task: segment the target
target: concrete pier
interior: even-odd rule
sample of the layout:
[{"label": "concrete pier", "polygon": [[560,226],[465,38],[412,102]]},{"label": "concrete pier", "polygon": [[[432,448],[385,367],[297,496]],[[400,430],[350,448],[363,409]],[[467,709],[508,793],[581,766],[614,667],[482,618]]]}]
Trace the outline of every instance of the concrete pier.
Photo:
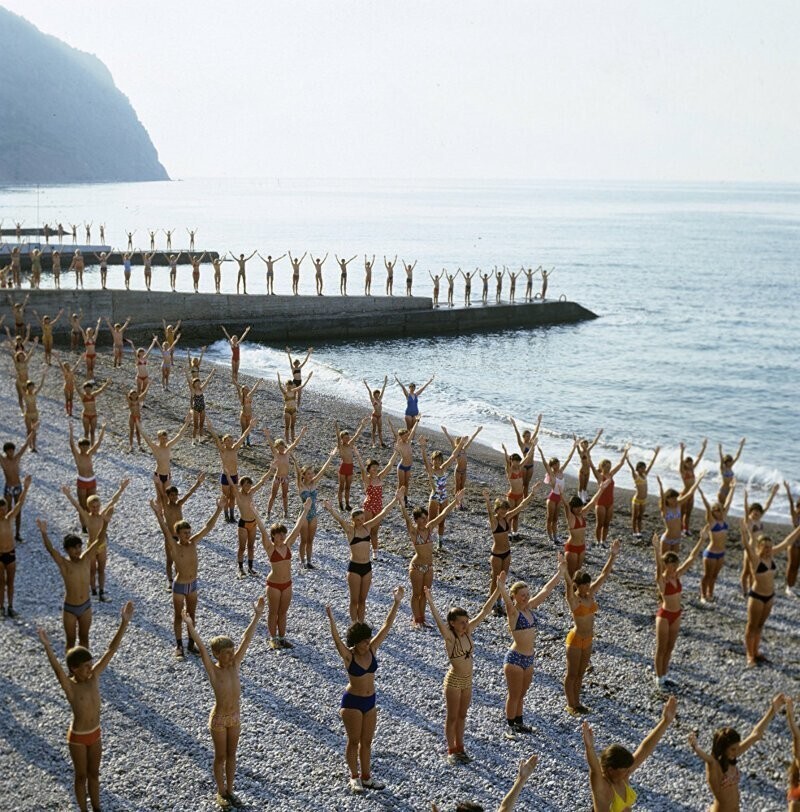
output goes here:
[{"label": "concrete pier", "polygon": [[[96,257],[102,252],[107,252],[107,264],[113,266],[123,265],[123,251],[114,250],[108,245],[65,244],[52,243],[48,244],[28,242],[13,246],[7,244],[0,246],[0,265],[10,263],[11,247],[20,247],[20,266],[23,273],[31,270],[31,251],[38,248],[41,252],[41,266],[43,271],[52,271],[52,254],[55,249],[60,252],[62,273],[68,268],[76,250],[80,250],[87,268],[99,264]],[[151,260],[151,266],[169,266],[168,255],[177,255],[177,265],[190,265],[189,254],[199,257],[204,253],[203,264],[219,258],[218,252],[198,250],[190,252],[184,249],[157,249]],[[142,250],[129,251],[132,267],[143,267]]]},{"label": "concrete pier", "polygon": [[[461,334],[542,327],[596,318],[595,314],[575,302],[555,301],[449,308],[433,308],[431,299],[426,297],[298,296],[238,295],[147,291],[46,289],[8,291],[16,301],[30,293],[29,308],[54,317],[62,307],[66,315],[83,310],[83,326],[90,325],[102,316],[115,323],[131,318],[130,337],[143,342],[162,327],[162,319],[174,324],[180,319],[183,339],[195,343],[211,342],[223,336],[219,325],[225,325],[229,332],[239,332],[251,324],[250,339],[281,345],[319,341]],[[65,336],[69,329],[68,318],[62,317],[55,329],[56,336]],[[100,335],[99,346],[111,343],[105,326]]]}]

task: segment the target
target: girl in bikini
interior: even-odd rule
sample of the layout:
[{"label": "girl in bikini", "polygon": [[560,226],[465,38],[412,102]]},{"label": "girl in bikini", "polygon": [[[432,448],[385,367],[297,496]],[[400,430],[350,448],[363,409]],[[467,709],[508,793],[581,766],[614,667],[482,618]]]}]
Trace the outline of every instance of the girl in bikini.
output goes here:
[{"label": "girl in bikini", "polygon": [[126,400],[129,411],[129,453],[133,453],[133,439],[135,434],[140,452],[145,450],[142,444],[142,438],[140,429],[141,419],[141,407],[148,390],[148,385],[143,389],[140,393],[135,389],[131,389],[128,394]]},{"label": "girl in bikini", "polygon": [[[800,567],[800,540],[789,549],[787,560],[785,594],[789,597],[795,597],[794,587],[797,581],[798,571]],[[790,511],[793,527],[800,527],[800,497],[796,500],[793,499],[790,487],[788,482],[784,481],[784,486]]]},{"label": "girl in bikini", "polygon": [[179,332],[171,344],[166,341],[160,344],[160,349],[162,357],[161,368],[162,390],[167,391],[169,387],[169,380],[173,363],[173,356],[174,350],[180,338]]},{"label": "girl in bikini", "polygon": [[[451,436],[443,424],[441,428],[444,435],[455,453],[456,447],[462,440],[465,440],[456,454],[455,485],[455,491],[465,491],[467,482],[467,466],[468,460],[466,452],[483,427],[479,426],[471,437]],[[466,510],[466,506],[462,501],[459,509]]]},{"label": "girl in bikini", "polygon": [[191,444],[194,445],[195,441],[202,442],[202,438],[204,434],[206,415],[206,408],[204,391],[214,374],[215,370],[213,368],[204,381],[201,381],[199,377],[195,378],[187,378],[190,390],[190,407],[192,418],[192,439]]},{"label": "girl in bikini", "polygon": [[409,565],[409,578],[412,589],[411,607],[413,628],[423,628],[427,625],[425,615],[425,589],[431,589],[434,574],[433,565],[433,550],[436,533],[435,527],[438,520],[459,506],[464,491],[456,493],[454,498],[435,519],[429,520],[428,511],[423,507],[416,507],[410,515],[402,499],[398,500],[398,505],[403,516],[414,553]]},{"label": "girl in bikini", "polygon": [[290,649],[295,646],[285,638],[288,608],[291,602],[292,594],[291,563],[291,545],[299,538],[301,521],[305,519],[311,507],[311,499],[304,501],[303,511],[290,532],[284,524],[276,523],[271,526],[268,535],[260,517],[256,514],[257,520],[261,533],[262,544],[269,558],[270,568],[267,578],[266,587],[268,606],[268,616],[267,621],[270,638],[269,647],[274,650],[282,648]]},{"label": "girl in bikini", "polygon": [[293,442],[295,438],[296,419],[300,394],[305,387],[310,381],[313,375],[313,370],[309,375],[305,382],[298,387],[293,381],[288,381],[284,387],[279,371],[277,374],[278,385],[284,400],[284,434],[286,442]]},{"label": "girl in bikini", "polygon": [[706,522],[709,527],[710,537],[709,544],[703,552],[703,576],[701,580],[701,594],[700,601],[702,605],[713,604],[715,583],[724,563],[725,549],[729,527],[727,521],[728,514],[735,488],[735,480],[730,483],[724,503],[710,504],[701,489],[697,489],[704,503],[706,514]]},{"label": "girl in bikini", "polygon": [[[516,422],[512,416],[511,423],[514,429],[519,449],[523,458],[529,458],[531,449],[535,449],[543,415],[539,414],[536,425],[533,430],[526,429],[520,434]],[[534,465],[534,461],[532,458],[522,466],[523,474],[522,483],[524,496],[528,495],[529,488],[533,473]]]},{"label": "girl in bikini", "polygon": [[547,497],[547,510],[546,525],[548,537],[553,544],[558,544],[558,519],[559,507],[563,499],[565,486],[564,471],[569,463],[576,449],[577,440],[574,440],[572,447],[562,467],[558,458],[551,458],[548,463],[541,446],[537,446],[543,465],[546,474],[544,482],[550,485],[551,489]]},{"label": "girl in bikini", "polygon": [[269,429],[264,430],[265,438],[271,450],[276,467],[268,503],[267,514],[270,515],[279,487],[281,491],[284,513],[284,518],[288,518],[288,480],[292,453],[298,446],[306,432],[306,426],[300,432],[296,440],[289,445],[281,438],[273,442]]},{"label": "girl in bikini", "polygon": [[113,366],[116,368],[122,366],[122,362],[124,343],[124,332],[128,327],[131,321],[129,316],[124,324],[114,323],[113,326],[107,318],[105,320],[111,334],[112,338]]},{"label": "girl in bikini", "polygon": [[588,488],[591,470],[591,451],[597,444],[604,431],[601,427],[591,443],[585,439],[581,439],[578,443],[578,454],[580,462],[579,466],[578,483],[578,494],[584,502],[589,502]]},{"label": "girl in bikini", "polygon": [[349,627],[343,643],[338,631],[331,606],[327,605],[326,610],[335,647],[345,666],[348,676],[348,683],[341,700],[340,713],[346,731],[347,741],[345,756],[350,773],[349,787],[353,793],[362,794],[365,789],[380,790],[385,786],[371,776],[371,750],[377,719],[375,695],[374,675],[378,667],[376,652],[387,636],[393,624],[404,593],[403,586],[397,586],[393,592],[393,603],[383,624],[377,634],[373,636],[371,627],[362,622],[355,622]]},{"label": "girl in bikini", "polygon": [[90,379],[94,377],[94,368],[96,356],[96,341],[102,319],[98,318],[95,328],[89,327],[81,330],[84,346],[84,357],[86,365],[86,378]]},{"label": "girl in bikini", "polygon": [[411,429],[403,428],[396,431],[391,421],[387,416],[387,422],[395,438],[395,451],[400,457],[397,467],[398,489],[402,488],[404,493],[404,505],[409,507],[408,498],[410,486],[410,473],[413,462],[413,452],[412,443],[419,422],[418,418]]},{"label": "girl in bikini", "polygon": [[626,462],[631,472],[634,486],[634,494],[631,501],[631,528],[633,537],[639,539],[643,538],[642,526],[648,493],[648,483],[647,478],[660,451],[660,446],[654,450],[653,456],[649,464],[643,461],[637,462],[635,468],[627,457]]},{"label": "girl in bikini", "polygon": [[[449,457],[445,459],[442,451],[435,451],[429,459],[427,453],[427,438],[423,436],[420,440],[421,455],[429,481],[430,491],[428,506],[428,513],[431,520],[435,520],[444,509],[445,505],[448,501],[448,468],[456,462],[457,455],[463,448],[466,438],[461,439]],[[445,523],[443,518],[437,522],[438,547],[442,547],[444,539]]]},{"label": "girl in bikini", "polygon": [[111,380],[109,379],[95,390],[93,381],[87,381],[83,384],[81,400],[82,402],[82,421],[84,433],[84,437],[89,439],[90,445],[94,445],[97,422],[96,398],[102,394],[110,384]]},{"label": "girl in bikini", "polygon": [[800,527],[796,528],[778,544],[773,546],[771,539],[761,532],[754,540],[747,518],[741,520],[741,537],[751,574],[751,586],[748,593],[747,610],[747,622],[745,632],[745,645],[749,667],[771,662],[760,651],[761,638],[764,626],[771,612],[774,601],[774,582],[776,566],[774,557],[790,547],[796,540],[800,539]]},{"label": "girl in bikini", "polygon": [[682,519],[681,506],[684,501],[692,496],[703,480],[705,474],[701,474],[688,492],[682,495],[672,488],[664,490],[661,478],[657,476],[657,481],[659,488],[659,505],[665,528],[660,540],[660,550],[662,555],[673,550],[678,553],[682,541],[681,532],[681,523]]},{"label": "girl in bikini", "polygon": [[[514,517],[525,508],[532,499],[541,482],[536,482],[529,493],[516,507],[512,508],[508,500],[504,498],[496,498],[493,507],[490,501],[490,491],[484,488],[483,493],[492,539],[492,546],[490,556],[490,579],[489,594],[495,594],[497,578],[501,572],[507,573],[510,568],[511,559],[510,534],[511,523]],[[498,616],[503,614],[502,603],[498,596],[494,611]]]},{"label": "girl in bikini", "polygon": [[529,734],[533,729],[523,723],[523,702],[533,678],[534,650],[537,622],[535,611],[549,596],[560,579],[566,576],[566,565],[563,558],[559,553],[557,571],[536,595],[532,597],[528,586],[524,581],[515,582],[507,591],[505,572],[498,574],[497,587],[506,607],[508,627],[513,640],[512,645],[506,652],[503,669],[507,684],[505,707],[507,726],[505,737],[515,741],[518,733]]},{"label": "girl in bikini", "polygon": [[629,812],[637,801],[637,794],[630,785],[629,781],[634,771],[639,768],[652,753],[661,738],[675,718],[677,705],[675,697],[671,695],[663,706],[661,717],[658,723],[632,753],[620,744],[613,744],[606,748],[598,755],[594,745],[594,734],[588,722],[584,721],[581,729],[589,771],[590,784],[594,810],[598,812]]},{"label": "girl in bikini", "polygon": [[[240,401],[240,415],[239,415],[241,431],[244,433],[246,428],[253,421],[252,404],[252,398],[254,394],[263,382],[263,379],[258,379],[254,385],[250,388],[245,385],[234,384]],[[246,438],[245,445],[250,446],[251,441],[249,433]]]},{"label": "girl in bikini", "polygon": [[453,607],[448,611],[446,622],[441,617],[435,605],[430,588],[425,587],[424,593],[437,626],[443,639],[446,653],[450,664],[444,678],[443,689],[446,706],[445,731],[448,751],[448,764],[469,763],[473,759],[465,752],[464,733],[466,718],[472,697],[474,643],[472,637],[474,631],[486,617],[497,597],[497,588],[490,596],[477,615],[470,619],[466,610],[460,607]]},{"label": "girl in bikini", "polygon": [[[533,449],[524,459],[517,453],[508,454],[506,447],[502,445],[504,455],[505,469],[509,489],[506,495],[506,500],[511,508],[516,508],[525,498],[522,482],[523,478],[523,466],[531,461],[533,457]],[[512,519],[511,526],[510,540],[515,540],[520,538],[517,532],[519,528],[519,521],[516,513]]]},{"label": "girl in bikini", "polygon": [[372,578],[372,564],[370,558],[371,540],[370,531],[373,526],[380,524],[398,500],[399,490],[385,508],[369,521],[365,520],[364,510],[358,509],[353,510],[349,520],[345,518],[333,508],[328,500],[323,501],[323,506],[337,522],[345,533],[350,549],[350,560],[348,565],[347,576],[349,595],[349,614],[352,622],[364,622],[366,611],[366,602]]},{"label": "girl in bikini", "polygon": [[302,370],[308,361],[313,351],[313,347],[308,348],[304,359],[301,361],[297,358],[293,359],[291,354],[290,347],[285,348],[288,357],[294,385],[298,391],[297,398],[297,404],[299,408],[301,397],[301,388],[303,383],[302,378]]},{"label": "girl in bikini", "polygon": [[245,339],[251,328],[251,326],[246,327],[241,336],[234,335],[232,336],[228,333],[224,325],[221,325],[222,330],[226,337],[231,349],[231,371],[232,381],[235,385],[238,384],[238,374],[240,362],[240,358],[241,344]]},{"label": "girl in bikini", "polygon": [[39,419],[39,415],[37,401],[37,397],[43,387],[48,370],[44,370],[40,383],[38,387],[30,379],[26,383],[25,390],[23,396],[23,416],[31,452],[37,453],[36,442]]},{"label": "girl in bikini", "polygon": [[73,405],[75,386],[75,372],[82,361],[79,357],[72,367],[68,362],[62,360],[59,364],[64,382],[63,390],[65,401],[65,412],[69,417],[73,417]]},{"label": "girl in bikini", "polygon": [[614,508],[614,476],[621,470],[627,459],[629,448],[627,445],[618,463],[612,467],[611,460],[603,459],[596,468],[590,463],[592,471],[599,485],[606,481],[611,483],[603,492],[595,504],[596,525],[595,530],[596,541],[600,544],[605,543],[613,516]]},{"label": "girl in bikini", "polygon": [[564,690],[567,702],[566,710],[572,716],[591,712],[580,701],[583,679],[591,658],[594,626],[594,617],[599,608],[595,598],[597,593],[611,572],[620,548],[620,542],[617,538],[612,544],[609,556],[599,576],[593,581],[589,573],[582,570],[575,573],[574,579],[568,571],[565,577],[565,598],[573,618],[573,626],[566,638],[566,672],[564,682]]},{"label": "girl in bikini", "polygon": [[696,755],[705,763],[706,778],[714,800],[708,812],[724,812],[728,810],[740,810],[740,785],[741,774],[737,759],[763,737],[772,719],[784,703],[785,697],[781,694],[775,694],[766,712],[747,737],[743,741],[737,730],[731,727],[724,727],[715,731],[713,735],[711,753],[706,752],[698,745],[696,732],[689,733],[688,743]]},{"label": "girl in bikini", "polygon": [[[354,445],[353,450],[354,456],[359,465],[365,496],[362,508],[368,522],[383,510],[383,491],[384,481],[392,469],[398,452],[394,451],[386,466],[379,470],[379,461],[369,458],[365,466],[358,449]],[[373,560],[377,559],[379,525],[375,525],[370,530]],[[338,449],[335,449],[333,453],[337,453]]]},{"label": "girl in bikini", "polygon": [[312,465],[300,467],[295,457],[292,457],[296,476],[296,482],[299,496],[302,501],[311,500],[311,506],[300,527],[299,559],[301,568],[315,569],[312,560],[313,544],[318,524],[317,511],[318,485],[336,455],[335,448],[326,461],[316,474]]},{"label": "girl in bikini", "polygon": [[63,313],[63,307],[53,319],[48,315],[40,317],[35,309],[32,311],[39,322],[42,332],[41,342],[44,350],[45,363],[49,366],[51,363],[51,358],[54,340],[53,337],[53,328],[60,318]]},{"label": "girl in bikini", "polygon": [[147,291],[151,291],[152,273],[152,260],[156,253],[155,250],[149,254],[143,251],[142,253],[143,271],[145,285]]},{"label": "girl in bikini", "polygon": [[682,496],[688,496],[685,500],[681,502],[682,534],[687,537],[691,536],[690,523],[694,505],[693,492],[689,493],[695,481],[697,467],[704,455],[707,445],[707,439],[704,439],[697,457],[684,456],[685,444],[680,443],[680,457],[679,470],[683,483]]},{"label": "girl in bikini", "polygon": [[600,486],[590,501],[585,505],[580,496],[573,496],[568,503],[564,502],[564,510],[569,531],[569,535],[564,547],[564,551],[569,575],[573,576],[583,565],[586,548],[585,540],[586,524],[586,516],[602,496],[604,490],[610,486],[610,481],[604,481]]},{"label": "girl in bikini", "polygon": [[385,376],[382,388],[374,390],[370,389],[366,379],[362,380],[364,384],[369,396],[372,408],[371,419],[371,446],[375,448],[377,440],[382,448],[386,447],[382,434],[382,401],[388,381],[388,376]]},{"label": "girl in bikini", "polygon": [[365,417],[356,429],[352,436],[348,430],[340,430],[338,421],[334,421],[335,433],[338,454],[340,455],[341,461],[338,472],[338,490],[337,494],[339,509],[350,511],[350,494],[354,469],[354,456],[355,444],[366,423]]},{"label": "girl in bikini", "polygon": [[[777,482],[772,488],[764,506],[760,502],[749,503],[749,495],[746,488],[744,494],[744,514],[747,519],[748,525],[751,535],[756,536],[764,530],[764,517],[770,508],[779,487]],[[752,574],[746,554],[742,558],[742,567],[740,580],[743,596],[747,598],[752,581]]]},{"label": "girl in bikini", "polygon": [[406,428],[410,431],[413,427],[419,414],[418,403],[418,398],[433,381],[435,377],[435,374],[423,385],[418,390],[415,383],[410,383],[407,388],[403,385],[395,374],[395,380],[400,387],[407,402],[405,413],[405,418]]},{"label": "girl in bikini", "polygon": [[[246,548],[248,560],[248,575],[253,576],[258,575],[254,569],[254,555],[257,525],[256,509],[252,501],[254,496],[263,486],[267,480],[274,472],[274,463],[254,485],[252,478],[244,475],[239,481],[238,487],[233,487],[235,501],[239,511],[239,517],[237,527],[238,544],[237,557],[238,575],[239,579],[245,579],[244,564],[244,556]],[[226,478],[230,481],[236,476],[226,469]]]},{"label": "girl in bikini", "polygon": [[660,596],[660,606],[656,613],[655,624],[655,633],[656,639],[654,661],[655,678],[657,687],[662,690],[668,685],[675,685],[674,681],[667,676],[672,654],[680,629],[682,583],[680,579],[691,567],[709,533],[708,526],[704,527],[696,544],[683,563],[679,563],[680,559],[676,552],[661,553],[660,540],[657,534],[653,535],[652,543],[655,561],[655,580]]},{"label": "girl in bikini", "polygon": [[734,478],[733,466],[738,462],[747,438],[742,438],[735,456],[723,453],[722,443],[718,444],[718,449],[720,464],[720,485],[717,499],[719,503],[723,504],[726,500]]},{"label": "girl in bikini", "polygon": [[136,373],[136,385],[137,391],[141,392],[147,385],[149,378],[147,366],[147,361],[150,353],[157,344],[158,340],[157,336],[154,336],[147,350],[140,348],[137,349],[133,341],[126,339],[126,342],[130,344],[135,353]]}]

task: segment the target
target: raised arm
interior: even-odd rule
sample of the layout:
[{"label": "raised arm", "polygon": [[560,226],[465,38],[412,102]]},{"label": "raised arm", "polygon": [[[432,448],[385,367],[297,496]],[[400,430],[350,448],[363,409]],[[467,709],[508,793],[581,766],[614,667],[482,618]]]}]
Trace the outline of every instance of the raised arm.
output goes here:
[{"label": "raised arm", "polygon": [[447,641],[452,640],[453,636],[448,624],[444,621],[435,605],[430,587],[423,587],[424,594],[432,615],[442,637]]},{"label": "raised arm", "polygon": [[705,476],[705,472],[698,477],[690,488],[688,492],[678,497],[678,503],[681,504],[685,502],[691,498],[700,485]]},{"label": "raised arm", "polygon": [[677,703],[674,696],[670,696],[664,706],[661,718],[658,723],[643,741],[636,750],[634,754],[634,760],[628,772],[628,777],[649,757],[655,748],[658,742],[674,719],[676,711]]},{"label": "raised arm", "polygon": [[294,526],[287,536],[285,542],[287,546],[291,546],[298,537],[299,539],[301,526],[307,515],[311,507],[311,499],[309,498],[304,501],[303,509],[297,519]]},{"label": "raised arm", "polygon": [[120,624],[106,651],[92,668],[92,672],[93,676],[99,676],[106,668],[117,651],[134,612],[134,605],[132,601],[129,601],[122,607]]},{"label": "raised arm", "polygon": [[[435,378],[435,372],[427,382],[418,389],[416,393],[417,395],[421,395],[428,386],[432,383]],[[416,262],[413,264],[416,265]]]},{"label": "raised arm", "polygon": [[470,619],[468,626],[470,632],[474,631],[488,615],[497,599],[499,593],[498,588],[497,585],[477,615]]},{"label": "raised arm", "polygon": [[759,740],[763,737],[772,719],[784,703],[784,696],[779,693],[773,697],[769,706],[764,715],[754,727],[748,736],[739,743],[737,749],[737,756],[743,753]]},{"label": "raised arm", "polygon": [[498,808],[498,812],[512,812],[516,805],[517,800],[522,789],[533,772],[538,762],[538,754],[533,754],[527,759],[522,759],[519,763],[516,777],[511,788],[502,801]]},{"label": "raised arm", "polygon": [[225,497],[223,495],[218,501],[215,511],[200,531],[192,536],[191,540],[193,544],[198,542],[212,531],[221,512],[226,503]]},{"label": "raised arm", "polygon": [[563,578],[564,574],[567,570],[566,562],[562,553],[558,553],[558,566],[556,572],[538,593],[528,601],[527,608],[534,609],[541,605],[549,596],[559,581]]},{"label": "raised arm", "polygon": [[700,551],[701,547],[707,542],[710,534],[708,524],[706,524],[701,531],[698,540],[683,563],[675,570],[679,578],[689,570]]},{"label": "raised arm", "polygon": [[386,638],[394,622],[401,602],[404,594],[404,588],[398,585],[393,591],[393,602],[384,622],[378,632],[370,641],[370,646],[373,650],[377,650]]},{"label": "raised arm", "polygon": [[601,588],[611,573],[620,549],[621,543],[619,539],[615,539],[612,543],[609,556],[601,572],[595,580],[591,584],[592,591],[596,592]]},{"label": "raised arm", "polygon": [[259,621],[264,612],[265,604],[265,598],[262,594],[253,605],[253,616],[234,654],[234,661],[236,665],[240,665],[253,638]]},{"label": "raised arm", "polygon": [[706,437],[702,442],[701,448],[698,454],[694,460],[695,468],[702,459],[706,451],[708,442]]},{"label": "raised arm", "polygon": [[43,627],[38,627],[38,636],[43,645],[46,655],[59,683],[68,699],[72,699],[72,690],[73,684],[64,670],[54,652],[50,643],[47,633]]},{"label": "raised arm", "polygon": [[326,604],[326,614],[328,618],[330,628],[331,636],[338,653],[347,667],[352,660],[352,654],[340,637],[331,606]]}]

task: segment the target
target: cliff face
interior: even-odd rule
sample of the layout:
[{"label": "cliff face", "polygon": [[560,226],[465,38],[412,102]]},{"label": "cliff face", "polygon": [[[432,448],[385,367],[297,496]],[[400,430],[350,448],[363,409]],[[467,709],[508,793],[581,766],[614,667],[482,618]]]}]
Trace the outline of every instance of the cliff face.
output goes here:
[{"label": "cliff face", "polygon": [[167,180],[168,176],[147,133],[126,96],[117,89],[109,71],[100,60],[40,31],[22,18],[0,7],[0,41],[3,53],[0,80],[0,184],[17,184]]}]

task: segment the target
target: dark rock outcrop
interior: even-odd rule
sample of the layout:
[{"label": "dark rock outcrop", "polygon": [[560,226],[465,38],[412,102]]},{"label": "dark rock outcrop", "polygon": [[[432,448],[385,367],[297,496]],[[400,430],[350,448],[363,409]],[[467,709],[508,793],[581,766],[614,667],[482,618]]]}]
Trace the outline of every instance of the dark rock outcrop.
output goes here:
[{"label": "dark rock outcrop", "polygon": [[57,38],[44,34],[26,20],[0,7],[0,40],[3,56],[0,77],[0,184],[100,182],[162,180],[169,179],[150,138],[126,96],[117,89],[108,68],[94,56],[71,47]]}]

